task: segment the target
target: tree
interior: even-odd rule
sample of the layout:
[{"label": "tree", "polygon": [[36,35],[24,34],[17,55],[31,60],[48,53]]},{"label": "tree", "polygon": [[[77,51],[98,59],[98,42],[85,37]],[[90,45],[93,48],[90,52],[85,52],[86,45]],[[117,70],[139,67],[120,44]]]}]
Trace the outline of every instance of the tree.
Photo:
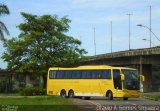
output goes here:
[{"label": "tree", "polygon": [[4,61],[8,62],[8,70],[14,71],[18,73],[22,73],[33,74],[43,75],[44,83],[46,83],[46,79],[47,71],[49,67],[58,66],[58,67],[62,66],[66,67],[75,65],[86,52],[84,49],[80,49],[79,47],[81,43],[78,39],[74,39],[73,37],[66,35],[66,33],[69,29],[69,23],[71,22],[68,18],[64,17],[63,17],[59,19],[56,15],[52,16],[48,15],[38,16],[30,14],[25,13],[21,13],[24,19],[24,23],[22,23],[17,27],[19,28],[21,32],[17,38],[13,38],[5,41],[4,45],[6,49],[2,57]]},{"label": "tree", "polygon": [[[4,35],[4,31],[8,36],[9,34],[9,32],[5,25],[1,20],[0,22],[0,40],[5,41]],[[0,4],[0,16],[7,15],[10,13],[8,7],[6,5],[2,4]]]}]

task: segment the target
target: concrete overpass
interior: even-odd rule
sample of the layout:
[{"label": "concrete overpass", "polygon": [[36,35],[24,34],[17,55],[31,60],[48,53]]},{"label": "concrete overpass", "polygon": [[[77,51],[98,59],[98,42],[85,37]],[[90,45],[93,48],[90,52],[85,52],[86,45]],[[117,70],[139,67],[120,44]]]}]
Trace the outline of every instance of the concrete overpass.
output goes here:
[{"label": "concrete overpass", "polygon": [[105,54],[102,54],[88,57],[83,59],[81,62],[82,65],[94,65],[103,64],[115,66],[122,66],[133,67],[138,69],[140,74],[143,74],[145,76],[145,80],[143,88],[143,92],[147,92],[151,91],[152,75],[152,65],[156,65],[160,64],[160,47],[154,47],[152,48],[138,49],[122,51]]}]

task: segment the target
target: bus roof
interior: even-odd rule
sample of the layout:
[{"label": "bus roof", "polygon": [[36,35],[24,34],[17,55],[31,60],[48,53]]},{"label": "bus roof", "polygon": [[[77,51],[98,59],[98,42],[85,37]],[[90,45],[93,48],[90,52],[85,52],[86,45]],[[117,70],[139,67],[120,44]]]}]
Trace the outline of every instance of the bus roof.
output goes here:
[{"label": "bus roof", "polygon": [[94,70],[99,69],[125,69],[136,70],[132,68],[122,67],[116,67],[105,65],[85,65],[87,66],[82,66],[69,68],[59,67],[52,67],[48,69],[51,70],[81,70],[92,69],[96,69]]},{"label": "bus roof", "polygon": [[135,70],[137,69],[126,67],[112,67],[112,69],[127,69],[131,70]]}]

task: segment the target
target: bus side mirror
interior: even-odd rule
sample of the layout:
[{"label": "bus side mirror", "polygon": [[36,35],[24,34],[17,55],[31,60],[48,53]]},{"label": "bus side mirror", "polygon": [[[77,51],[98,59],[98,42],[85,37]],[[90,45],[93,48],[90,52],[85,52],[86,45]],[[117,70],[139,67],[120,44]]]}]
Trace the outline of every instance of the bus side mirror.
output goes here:
[{"label": "bus side mirror", "polygon": [[124,74],[120,74],[121,80],[124,81],[125,79],[125,78]]},{"label": "bus side mirror", "polygon": [[145,79],[146,78],[142,75],[140,75],[140,79],[143,83]]}]

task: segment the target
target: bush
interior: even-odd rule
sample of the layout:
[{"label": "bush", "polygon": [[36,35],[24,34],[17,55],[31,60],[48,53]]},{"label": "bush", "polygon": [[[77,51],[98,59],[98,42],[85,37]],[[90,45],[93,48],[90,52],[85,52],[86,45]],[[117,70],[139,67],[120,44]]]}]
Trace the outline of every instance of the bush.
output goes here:
[{"label": "bush", "polygon": [[20,89],[19,93],[20,91],[20,95],[25,96],[32,96],[41,95],[45,95],[46,90],[45,89],[35,88],[23,88],[25,89]]}]

